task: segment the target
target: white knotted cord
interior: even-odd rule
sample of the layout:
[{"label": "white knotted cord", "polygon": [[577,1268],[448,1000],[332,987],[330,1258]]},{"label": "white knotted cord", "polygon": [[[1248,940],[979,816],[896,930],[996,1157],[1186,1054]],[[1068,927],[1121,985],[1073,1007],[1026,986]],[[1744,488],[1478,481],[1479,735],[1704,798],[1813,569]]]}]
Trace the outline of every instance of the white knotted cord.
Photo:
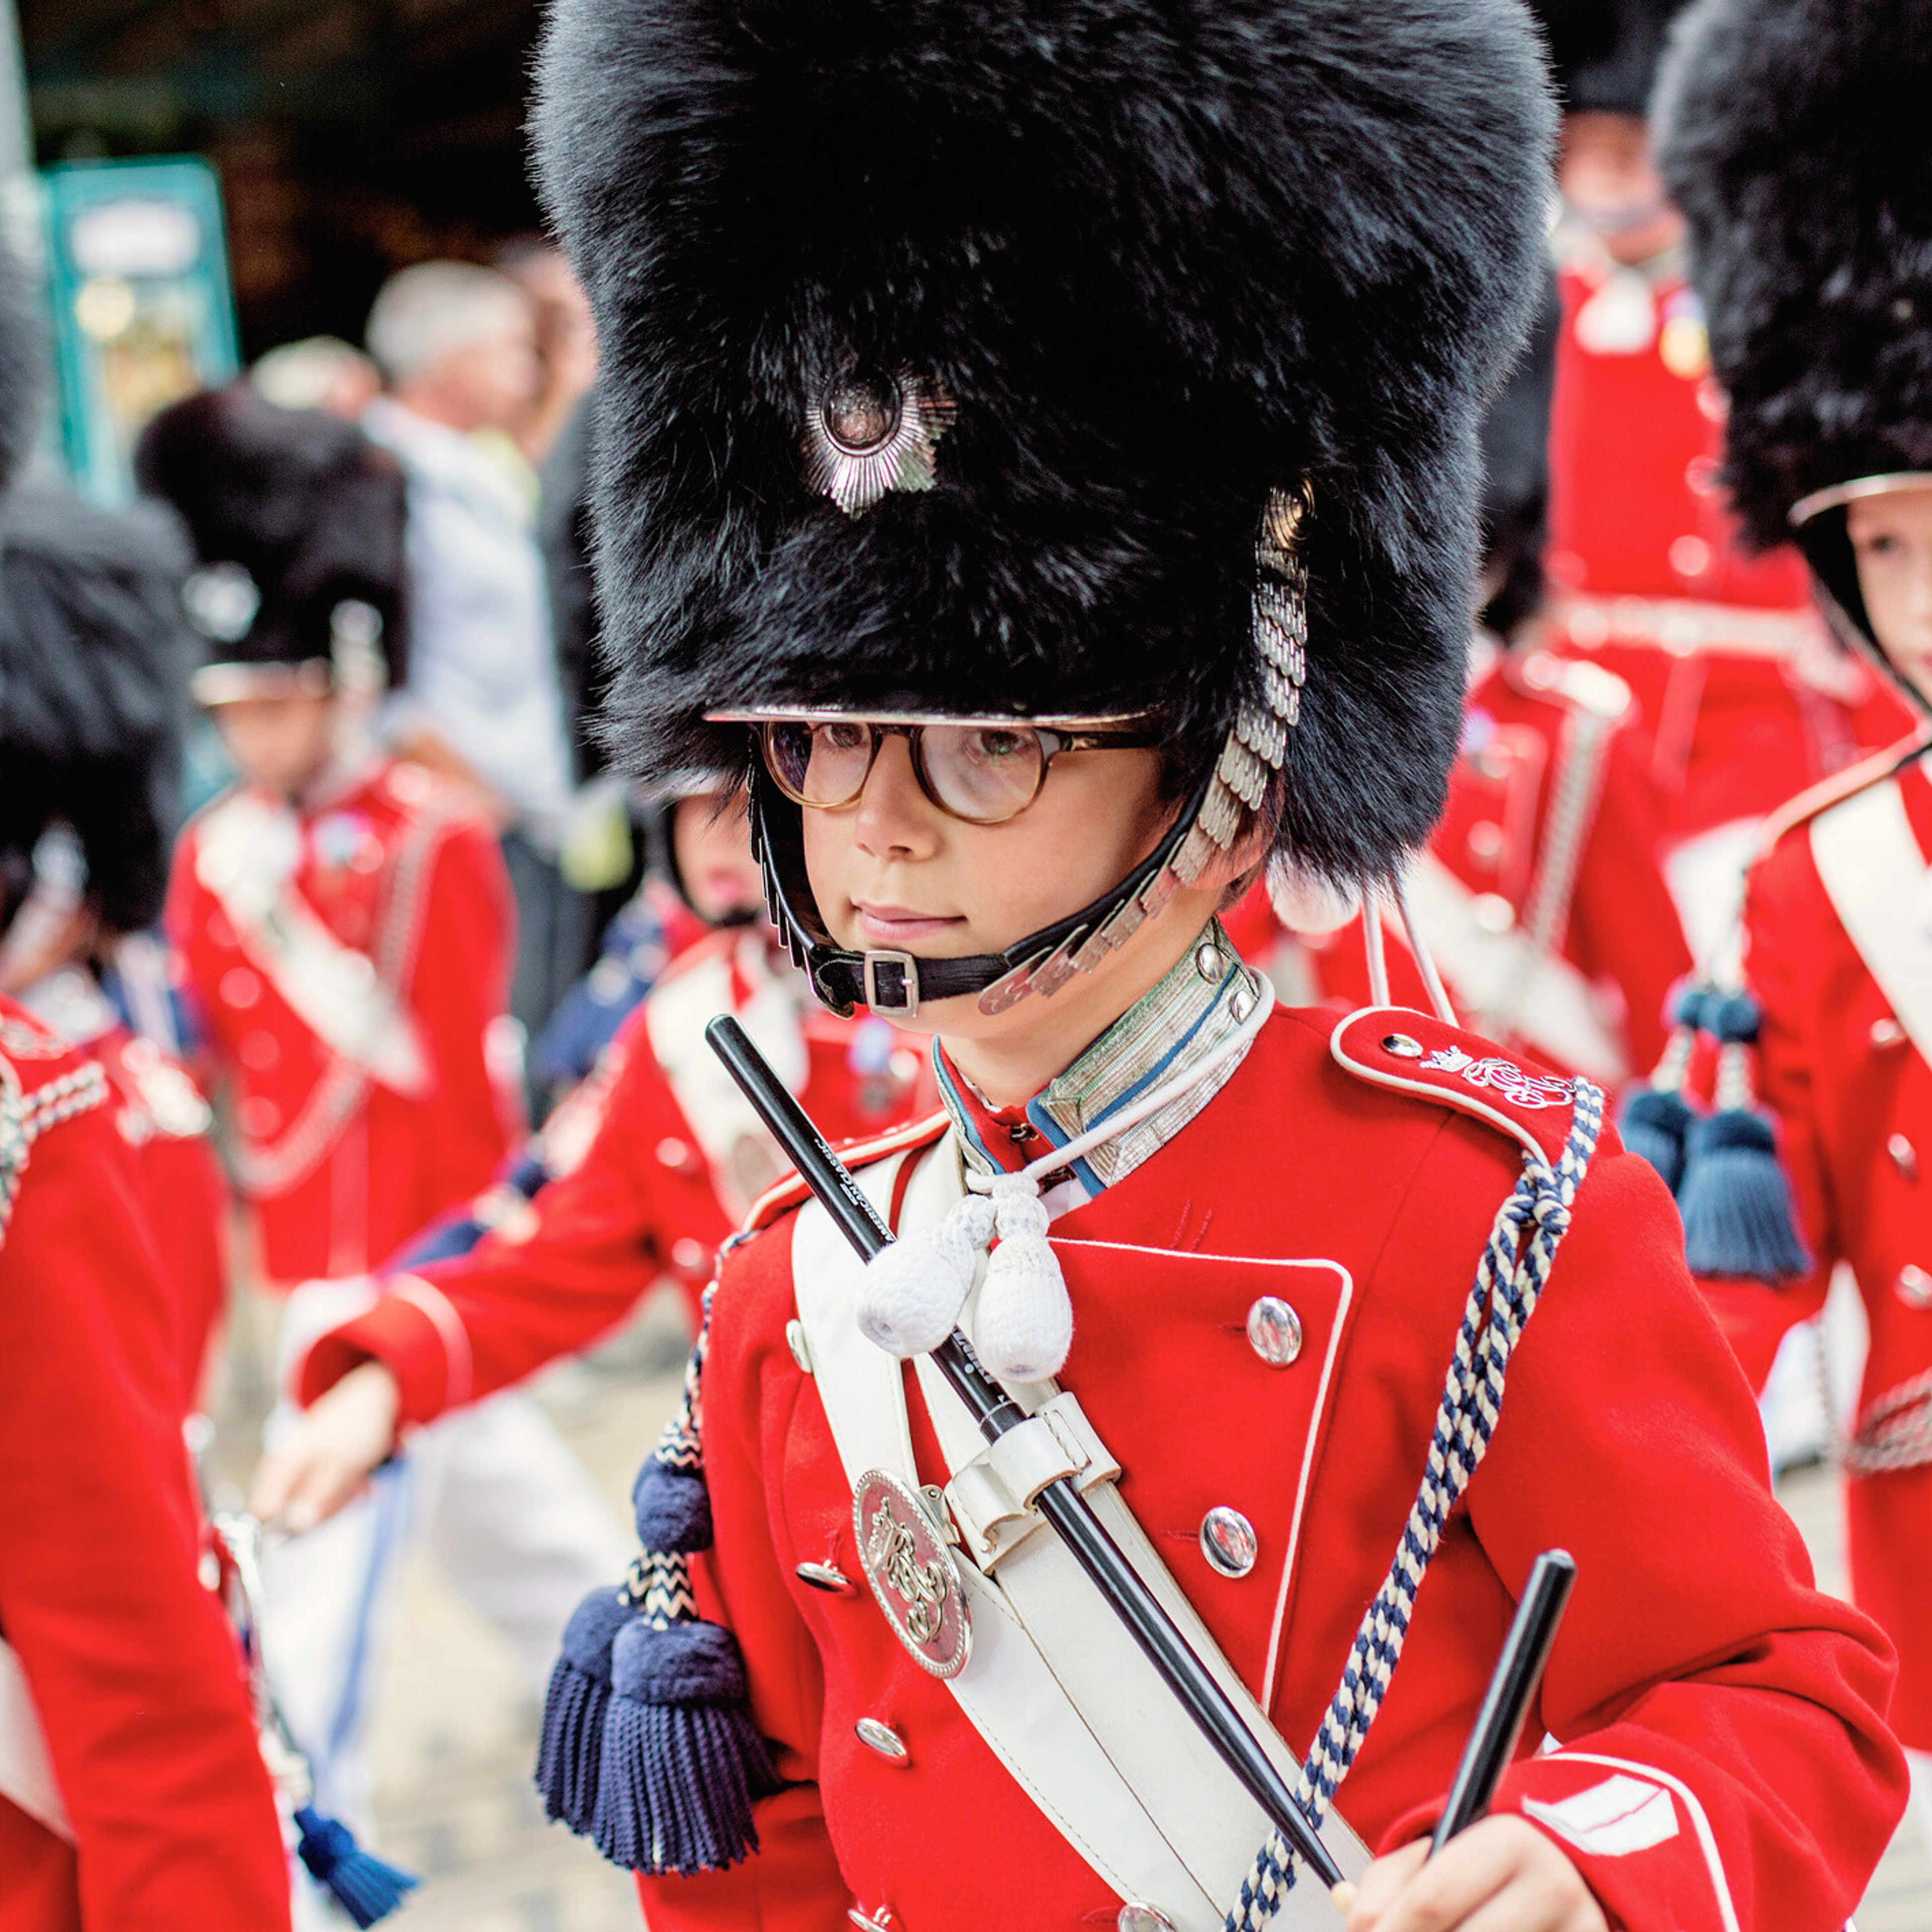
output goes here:
[{"label": "white knotted cord", "polygon": [[1016,1172],[968,1176],[968,1192],[936,1227],[916,1230],[887,1245],[868,1264],[858,1320],[862,1334],[890,1354],[904,1358],[936,1348],[956,1327],[981,1258],[994,1238],[975,1322],[974,1347],[986,1367],[1003,1382],[1030,1383],[1050,1379],[1064,1366],[1073,1334],[1071,1302],[1058,1262],[1046,1237],[1051,1219],[1040,1193],[1043,1180],[1170,1106],[1244,1058],[1274,1010],[1274,989],[1263,975],[1253,974],[1258,994],[1254,1010],[1223,1042],[1178,1075]]}]

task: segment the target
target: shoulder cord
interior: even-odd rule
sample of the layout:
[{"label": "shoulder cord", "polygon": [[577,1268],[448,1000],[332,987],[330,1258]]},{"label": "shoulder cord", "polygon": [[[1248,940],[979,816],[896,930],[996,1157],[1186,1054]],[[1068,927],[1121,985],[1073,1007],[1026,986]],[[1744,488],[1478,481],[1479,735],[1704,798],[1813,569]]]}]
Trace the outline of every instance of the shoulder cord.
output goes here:
[{"label": "shoulder cord", "polygon": [[109,1096],[106,1076],[98,1064],[90,1060],[27,1095],[23,1094],[10,1064],[0,1058],[0,1238],[4,1238],[27,1166],[32,1144],[44,1133],[58,1124],[104,1102]]},{"label": "shoulder cord", "polygon": [[[1486,1452],[1499,1414],[1510,1354],[1542,1293],[1598,1141],[1603,1118],[1604,1096],[1594,1085],[1580,1078],[1572,1082],[1574,1113],[1565,1148],[1555,1169],[1539,1156],[1526,1154],[1522,1179],[1498,1214],[1471,1291],[1438,1408],[1426,1468],[1387,1579],[1360,1623],[1341,1682],[1303,1768],[1297,1796],[1318,1826],[1368,1733],[1400,1657],[1414,1601],[1448,1517]],[[1257,1932],[1274,1917],[1298,1875],[1293,1852],[1278,1832],[1270,1834],[1226,1921],[1226,1932]]]}]

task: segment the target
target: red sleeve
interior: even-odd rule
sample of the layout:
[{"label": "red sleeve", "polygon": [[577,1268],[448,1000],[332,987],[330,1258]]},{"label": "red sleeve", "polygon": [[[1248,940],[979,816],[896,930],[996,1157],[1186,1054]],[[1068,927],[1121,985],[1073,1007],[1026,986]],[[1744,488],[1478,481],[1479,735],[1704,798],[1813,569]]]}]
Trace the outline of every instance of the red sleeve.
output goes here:
[{"label": "red sleeve", "polygon": [[1790,1181],[1801,1229],[1816,1266],[1808,1278],[1774,1288],[1754,1281],[1709,1281],[1703,1284],[1708,1300],[1755,1389],[1763,1387],[1786,1332],[1822,1309],[1839,1244],[1836,1220],[1820,1150],[1816,1112],[1818,994],[1814,983],[1820,940],[1837,929],[1837,919],[1811,862],[1808,840],[1801,826],[1754,867],[1748,878],[1745,910],[1745,975],[1763,1013],[1756,1065],[1760,1103],[1774,1115],[1780,1161]]},{"label": "red sleeve", "polygon": [[[76,1834],[81,1922],[92,1928],[193,1926],[204,1932],[259,1932],[289,1924],[288,1872],[269,1786],[257,1750],[232,1636],[216,1602],[198,1580],[196,1525],[176,1412],[170,1324],[152,1245],[139,1222],[126,1152],[104,1112],[52,1126],[36,1142],[0,1262],[0,1358],[8,1364],[0,1427],[0,1623],[26,1672]],[[0,1923],[10,1923],[8,1873],[0,1870]]]},{"label": "red sleeve", "polygon": [[1610,740],[1601,796],[1580,864],[1572,918],[1572,950],[1580,966],[1591,978],[1608,978],[1621,989],[1627,1005],[1627,1031],[1634,1067],[1646,1072],[1658,1061],[1666,1037],[1665,1006],[1672,987],[1692,971],[1693,963],[1679,916],[1658,862],[1664,828],[1657,796],[1628,729],[1618,729]]},{"label": "red sleeve", "polygon": [[1798,1532],[1771,1496],[1762,1432],[1745,1382],[1684,1269],[1673,1204],[1652,1169],[1606,1138],[1542,1299],[1515,1352],[1492,1449],[1466,1492],[1470,1523],[1492,1567],[1514,1592],[1542,1549],[1564,1547],[1576,1558],[1580,1580],[1542,1689],[1539,1721],[1562,1748],[1518,1762],[1504,1781],[1498,1807],[1526,1815],[1564,1845],[1617,1924],[1708,1932],[1772,1925],[1820,1932],[1843,1924],[1887,1844],[1906,1799],[1903,1760],[1883,1721],[1894,1672],[1885,1640],[1858,1612],[1817,1592]]},{"label": "red sleeve", "polygon": [[671,1246],[682,1239],[701,1241],[708,1256],[728,1231],[701,1162],[686,1172],[668,1169],[658,1155],[671,1103],[635,1016],[618,1040],[626,1057],[606,1102],[604,1118],[580,1165],[538,1191],[528,1222],[488,1235],[470,1252],[396,1279],[370,1312],[318,1340],[297,1372],[298,1399],[310,1402],[362,1360],[380,1358],[395,1373],[401,1390],[400,1420],[418,1423],[517,1381],[548,1361],[580,1350],[623,1318],[663,1273]]},{"label": "red sleeve", "polygon": [[494,1076],[490,1062],[490,1036],[508,1010],[516,916],[506,870],[495,838],[482,822],[466,820],[445,836],[436,856],[416,961],[406,995],[430,1062],[435,1096],[430,1171],[425,1177],[425,1198],[446,1203],[461,1200],[485,1186],[522,1126],[521,1101],[508,1081]]},{"label": "red sleeve", "polygon": [[191,1074],[204,1092],[213,1094],[222,1084],[228,1071],[222,1042],[210,1020],[216,1004],[211,996],[209,966],[202,946],[207,922],[208,896],[194,870],[198,837],[196,823],[190,821],[175,844],[162,926],[171,953],[182,975],[182,989],[192,1016],[195,1038],[184,1043],[184,1058]]},{"label": "red sleeve", "polygon": [[705,1474],[713,1513],[715,1544],[697,1567],[701,1613],[734,1629],[744,1654],[754,1717],[788,1787],[756,1807],[758,1852],[730,1870],[691,1878],[640,1878],[638,1886],[652,1932],[830,1932],[847,1925],[853,1893],[842,1876],[824,1820],[816,1778],[824,1690],[820,1655],[795,1607],[769,1528],[784,1458],[764,1443],[767,1430],[782,1429],[784,1418],[766,1404],[799,1399],[799,1378],[774,1380],[770,1394],[753,1337],[779,1332],[770,1324],[773,1303],[790,1307],[790,1217],[727,1253],[714,1298],[701,1408]]}]

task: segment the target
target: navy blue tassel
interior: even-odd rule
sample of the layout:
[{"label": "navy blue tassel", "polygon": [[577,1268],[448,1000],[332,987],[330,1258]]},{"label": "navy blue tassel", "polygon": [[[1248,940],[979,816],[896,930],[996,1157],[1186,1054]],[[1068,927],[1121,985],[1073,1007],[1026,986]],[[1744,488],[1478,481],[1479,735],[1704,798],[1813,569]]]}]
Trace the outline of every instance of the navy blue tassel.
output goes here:
[{"label": "navy blue tassel", "polygon": [[300,1833],[297,1850],[303,1864],[358,1928],[369,1928],[396,1910],[420,1881],[358,1847],[351,1832],[310,1806],[296,1810],[293,1818]]},{"label": "navy blue tassel", "polygon": [[590,1835],[608,1859],[632,1870],[686,1874],[728,1868],[758,1849],[753,1804],[781,1788],[766,1747],[748,1710],[742,1662],[734,1637],[720,1625],[692,1620],[659,1628],[638,1618],[620,1634],[613,1648],[614,1693],[605,1726],[596,1816]]},{"label": "navy blue tassel", "polygon": [[635,1610],[620,1587],[596,1591],[580,1604],[566,1627],[546,1696],[536,1779],[548,1815],[581,1835],[589,1834],[596,1812],[604,1726],[612,1696],[612,1643],[617,1633],[635,1617]]},{"label": "navy blue tassel", "polygon": [[1625,1102],[1618,1126],[1627,1150],[1644,1158],[1654,1168],[1674,1193],[1682,1181],[1685,1166],[1687,1138],[1697,1117],[1680,1091],[1651,1088],[1637,1089]]},{"label": "navy blue tassel", "polygon": [[1774,1282],[1802,1277],[1813,1265],[1798,1233],[1790,1187],[1778,1158],[1772,1123],[1755,1112],[1732,1109],[1719,1112],[1696,1123],[1690,1132],[1679,1203],[1684,1228],[1687,1260],[1692,1271],[1702,1276],[1750,1279]]},{"label": "navy blue tassel", "polygon": [[709,1492],[700,1472],[677,1468],[655,1459],[645,1463],[633,1486],[632,1498],[637,1534],[641,1549],[657,1556],[688,1556],[710,1548],[714,1536]]}]

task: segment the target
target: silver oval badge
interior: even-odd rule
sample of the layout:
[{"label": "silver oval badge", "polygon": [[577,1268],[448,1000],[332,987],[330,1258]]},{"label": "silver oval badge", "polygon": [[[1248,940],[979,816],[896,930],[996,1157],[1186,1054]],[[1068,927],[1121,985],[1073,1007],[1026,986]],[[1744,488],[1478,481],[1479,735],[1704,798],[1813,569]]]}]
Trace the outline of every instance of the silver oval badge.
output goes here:
[{"label": "silver oval badge", "polygon": [[876,1468],[862,1474],[854,1490],[853,1522],[861,1563],[871,1588],[904,1646],[924,1670],[944,1680],[958,1675],[970,1655],[970,1622],[958,1577],[943,1536],[923,1499],[896,1478]]}]

